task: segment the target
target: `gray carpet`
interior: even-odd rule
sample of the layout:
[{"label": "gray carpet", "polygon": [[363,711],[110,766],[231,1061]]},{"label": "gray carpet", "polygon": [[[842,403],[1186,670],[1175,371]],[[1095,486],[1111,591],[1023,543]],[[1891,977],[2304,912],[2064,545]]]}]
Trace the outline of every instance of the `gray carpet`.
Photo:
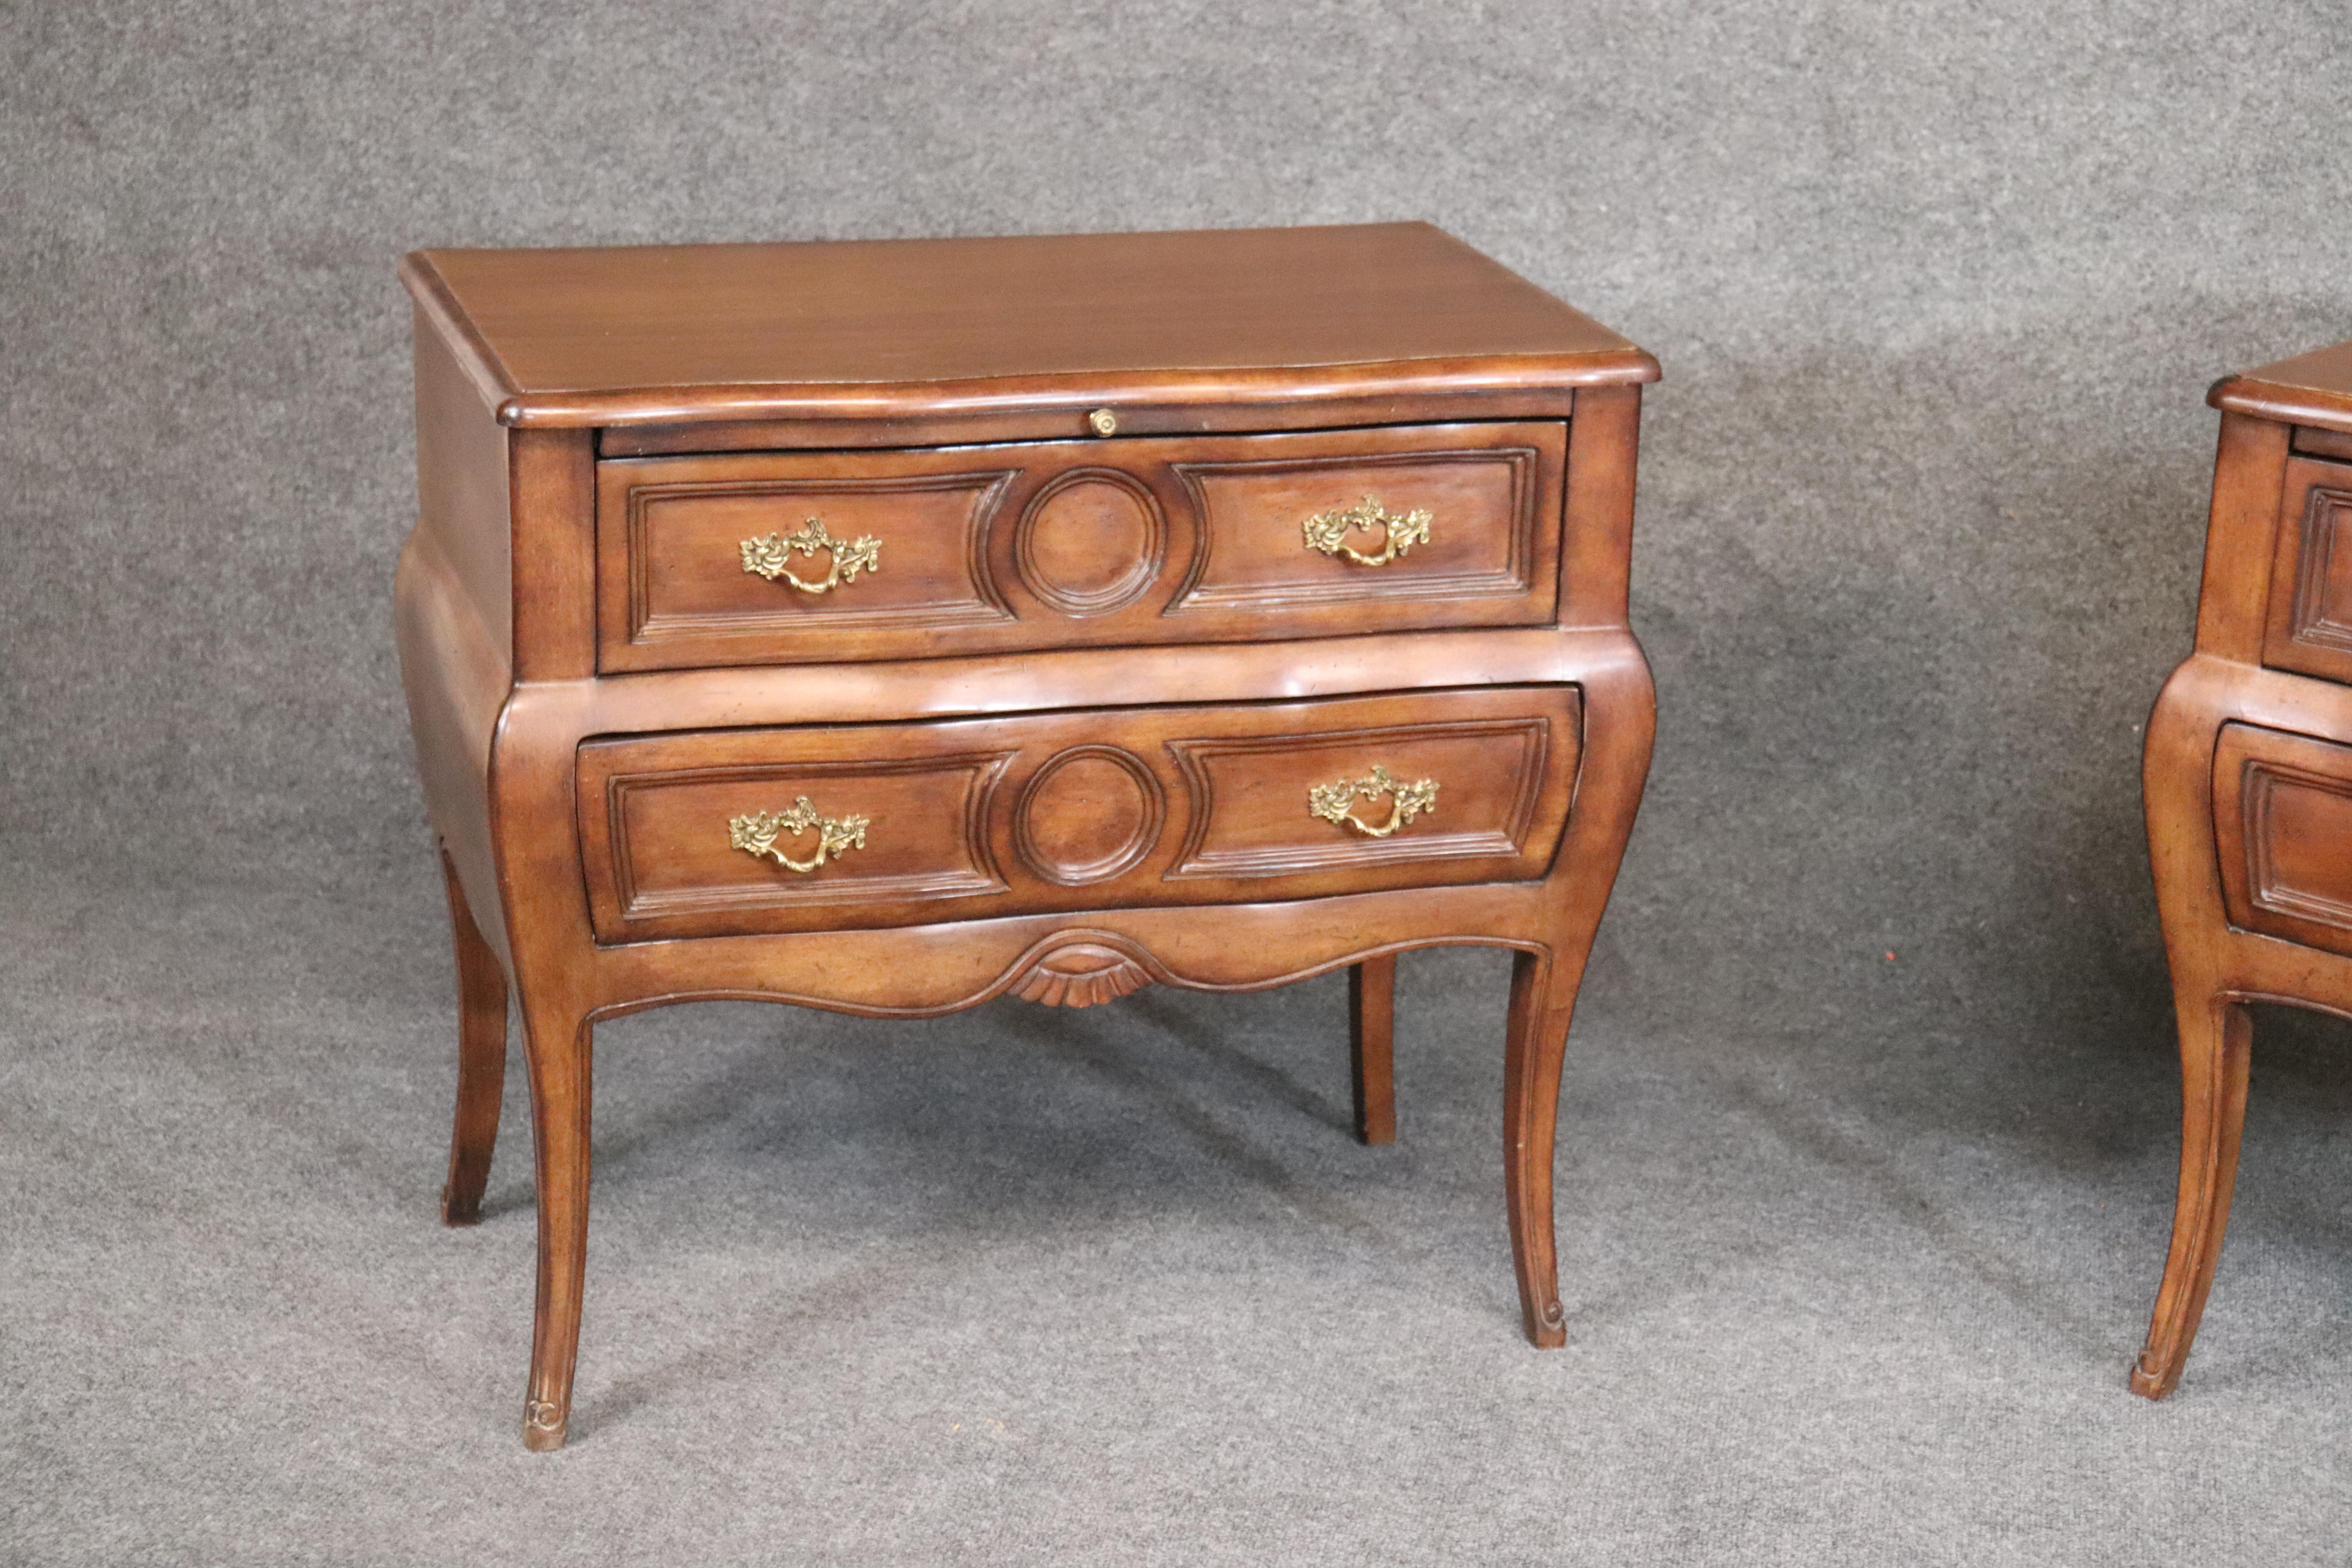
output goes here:
[{"label": "gray carpet", "polygon": [[[572,1446],[541,1458],[518,1443],[533,1240],[526,1129],[509,1114],[481,1227],[446,1232],[434,1222],[453,1052],[438,910],[412,878],[379,894],[224,883],[143,890],[31,879],[12,888],[0,939],[25,964],[1,1001],[0,1188],[9,1195],[0,1289],[0,1557],[22,1563],[926,1562],[1874,1563],[2337,1563],[2352,1502],[2341,1127],[2352,1093],[2331,1047],[2266,1017],[2242,1194],[2210,1321],[2180,1394],[2158,1407],[2124,1389],[2165,1235],[2172,1099],[2159,1049],[2104,1057],[2025,1023],[1997,1041],[1864,1019],[1831,1033],[1659,1032],[1615,963],[1597,975],[1564,1094],[1560,1220],[1570,1346],[1541,1354],[1521,1341],[1502,1217],[1497,1131],[1505,959],[1470,952],[1413,955],[1402,969],[1399,1146],[1367,1151],[1346,1136],[1344,988],[1334,979],[1250,999],[1151,992],[1085,1013],[1001,1003],[952,1021],[886,1025],[752,1005],[686,1008],[600,1029],[595,1232]],[[1990,1044],[2041,1061],[2033,1072],[1985,1073],[1975,1057]]]},{"label": "gray carpet", "polygon": [[[2218,374],[2350,335],[2352,30],[2340,7],[1783,0],[1752,5],[1211,4],[193,5],[0,3],[0,1563],[2340,1563],[2352,1519],[2350,1030],[2264,1013],[2237,1214],[2205,1330],[2176,1399],[2150,1406],[2123,1390],[2162,1259],[2179,1100],[2136,788],[2139,722],[2190,630]],[[601,1030],[593,1265],[572,1448],[520,1450],[532,1220],[519,1076],[482,1227],[434,1224],[451,1074],[451,976],[387,633],[390,567],[413,508],[405,310],[391,266],[409,247],[1085,230],[1397,218],[1435,220],[1658,353],[1668,376],[1647,402],[1633,610],[1662,689],[1659,760],[1571,1047],[1559,1177],[1570,1347],[1540,1355],[1519,1341],[1499,1191],[1500,957],[1415,954],[1402,977],[1399,1147],[1348,1140],[1339,983],[1247,999],[1158,994],[1075,1015],[1004,1004],[925,1026],[706,1006]]]}]

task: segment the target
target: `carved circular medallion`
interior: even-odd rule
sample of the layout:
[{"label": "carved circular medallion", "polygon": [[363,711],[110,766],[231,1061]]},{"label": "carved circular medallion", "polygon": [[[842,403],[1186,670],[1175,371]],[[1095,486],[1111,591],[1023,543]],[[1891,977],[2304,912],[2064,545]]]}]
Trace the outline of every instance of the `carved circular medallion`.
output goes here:
[{"label": "carved circular medallion", "polygon": [[1108,880],[1133,868],[1155,845],[1164,816],[1164,796],[1158,781],[1138,758],[1113,746],[1089,745],[1066,750],[1048,761],[1028,783],[1016,806],[1013,825],[1015,847],[1028,867],[1044,879],[1066,887]]},{"label": "carved circular medallion", "polygon": [[1023,515],[1016,532],[1015,560],[1022,580],[1036,597],[1051,607],[1074,616],[1099,615],[1125,606],[1141,595],[1160,571],[1165,546],[1165,522],[1156,500],[1141,483],[1125,473],[1107,468],[1086,468],[1064,474],[1041,489]]}]

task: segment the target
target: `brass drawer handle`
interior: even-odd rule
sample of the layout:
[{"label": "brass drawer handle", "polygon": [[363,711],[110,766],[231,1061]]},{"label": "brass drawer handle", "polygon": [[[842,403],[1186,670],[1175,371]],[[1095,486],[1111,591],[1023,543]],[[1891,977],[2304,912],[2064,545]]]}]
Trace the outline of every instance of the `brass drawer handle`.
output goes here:
[{"label": "brass drawer handle", "polygon": [[[1403,514],[1390,513],[1375,497],[1368,496],[1356,506],[1310,516],[1302,526],[1307,547],[1366,566],[1381,566],[1406,554],[1413,544],[1429,542],[1434,516],[1429,510],[1418,509]],[[1380,553],[1368,556],[1345,542],[1349,531],[1381,529],[1386,538]]]},{"label": "brass drawer handle", "polygon": [[[821,816],[809,798],[803,795],[791,808],[780,813],[756,813],[730,819],[730,846],[756,857],[771,858],[787,869],[801,873],[812,873],[825,864],[829,857],[850,848],[863,848],[870,819],[856,815],[838,819]],[[775,842],[785,832],[795,836],[814,830],[819,837],[814,855],[804,861],[793,859]]]},{"label": "brass drawer handle", "polygon": [[[1401,784],[1382,765],[1375,764],[1366,777],[1312,787],[1309,792],[1310,815],[1378,839],[1389,837],[1424,811],[1433,811],[1439,784],[1433,778]],[[1375,799],[1383,795],[1391,796],[1392,804],[1388,822],[1374,827],[1352,814],[1355,801]]]},{"label": "brass drawer handle", "polygon": [[[841,584],[854,583],[862,570],[878,571],[879,539],[869,535],[847,542],[832,539],[821,520],[812,516],[800,530],[788,535],[774,533],[740,542],[740,550],[743,571],[772,582],[782,578],[803,593],[821,595]],[[793,553],[813,556],[822,552],[829,554],[829,571],[822,582],[809,582],[791,571],[788,563]]]}]

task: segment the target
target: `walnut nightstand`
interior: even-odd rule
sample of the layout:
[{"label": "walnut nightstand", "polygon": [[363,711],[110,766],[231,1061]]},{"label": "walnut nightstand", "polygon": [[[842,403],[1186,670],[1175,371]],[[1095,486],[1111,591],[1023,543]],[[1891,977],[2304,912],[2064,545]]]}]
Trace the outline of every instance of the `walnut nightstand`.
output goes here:
[{"label": "walnut nightstand", "polygon": [[398,639],[425,792],[448,879],[462,1000],[458,1099],[444,1218],[476,1217],[498,1121],[510,984],[529,1054],[539,1196],[538,1304],[524,1440],[542,1449],[565,1440],[580,1319],[589,1183],[591,1025],[598,1018],[695,998],[761,998],[887,1017],[945,1014],[1003,994],[1083,1006],[1158,984],[1246,991],[1350,966],[1359,1134],[1392,1137],[1390,1021],[1396,952],[1452,942],[1514,949],[1504,1109],[1507,1194],[1527,1331],[1538,1346],[1562,1342],[1552,1231],[1553,1131],[1564,1040],[1582,970],[1635,813],[1653,743],[1653,684],[1626,618],[1640,385],[1657,375],[1650,356],[1435,228],[1393,226],[1006,239],[414,254],[401,270],[415,302],[420,516],[397,579]]},{"label": "walnut nightstand", "polygon": [[2251,1042],[2250,1001],[2290,1003],[2352,1017],[2352,342],[2222,380],[2208,397],[2222,413],[2194,652],[2168,680],[2147,726],[2143,783],[2152,861],[2171,974],[2183,1076],[2183,1145],[2174,1232],[2147,1338],[2130,1378],[2136,1392],[2160,1398],[2177,1384],[2202,1314],[2228,1216],[2245,1108]]}]

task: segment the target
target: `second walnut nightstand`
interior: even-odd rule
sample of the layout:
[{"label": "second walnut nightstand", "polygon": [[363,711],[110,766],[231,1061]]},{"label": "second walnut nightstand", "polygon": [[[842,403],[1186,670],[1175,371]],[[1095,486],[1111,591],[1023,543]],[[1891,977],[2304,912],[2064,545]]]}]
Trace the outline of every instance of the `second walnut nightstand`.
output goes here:
[{"label": "second walnut nightstand", "polygon": [[2130,1375],[2136,1392],[2162,1398],[2179,1379],[2210,1288],[2231,1204],[2249,1077],[2252,1001],[2292,1003],[2352,1017],[2352,342],[2224,379],[2209,396],[2222,413],[2194,652],[2168,680],[2148,723],[2143,768],[2147,831],[2174,995],[2183,1079],[2183,1135],[2174,1231],[2146,1343]]}]

